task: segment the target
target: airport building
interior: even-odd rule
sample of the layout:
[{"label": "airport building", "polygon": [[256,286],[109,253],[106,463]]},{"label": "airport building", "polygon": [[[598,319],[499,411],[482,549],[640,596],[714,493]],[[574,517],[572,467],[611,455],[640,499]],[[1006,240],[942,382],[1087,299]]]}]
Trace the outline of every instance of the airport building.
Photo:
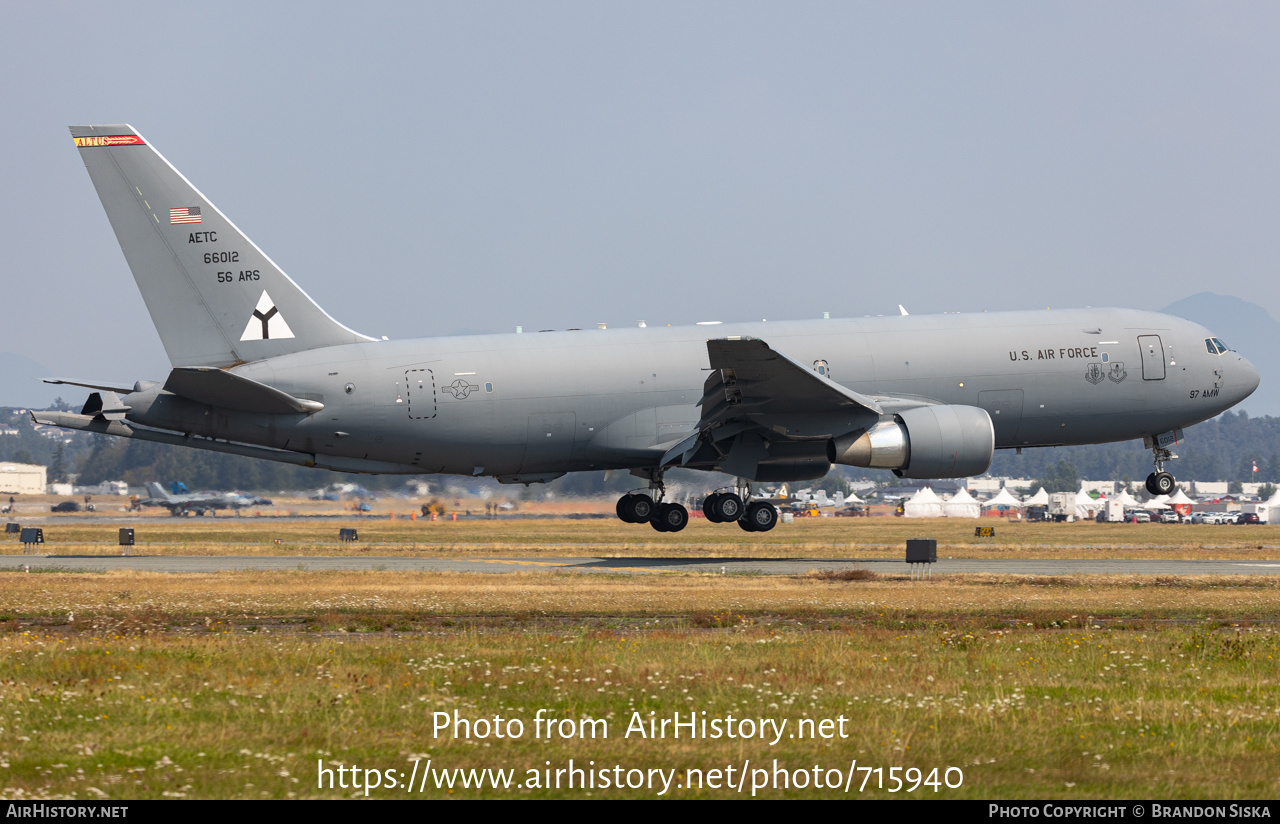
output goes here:
[{"label": "airport building", "polygon": [[8,495],[21,494],[44,494],[46,487],[46,475],[47,471],[46,466],[11,463],[0,463],[0,493]]}]

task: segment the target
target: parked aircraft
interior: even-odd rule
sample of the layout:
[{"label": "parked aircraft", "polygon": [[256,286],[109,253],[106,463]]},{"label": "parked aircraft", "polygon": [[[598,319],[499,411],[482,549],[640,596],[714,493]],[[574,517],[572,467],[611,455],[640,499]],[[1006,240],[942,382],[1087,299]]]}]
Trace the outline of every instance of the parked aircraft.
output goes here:
[{"label": "parked aircraft", "polygon": [[150,496],[139,501],[141,506],[162,507],[169,509],[173,516],[184,516],[190,511],[202,516],[214,510],[231,509],[236,510],[252,506],[272,504],[268,499],[244,496],[236,493],[220,493],[216,492],[194,493],[187,492],[185,485],[180,482],[174,482],[171,486],[175,488],[172,492],[166,490],[159,483],[152,482],[145,484]]},{"label": "parked aircraft", "polygon": [[126,386],[102,381],[52,379],[94,390],[80,413],[34,412],[41,423],[350,472],[490,475],[505,483],[545,482],[572,471],[628,469],[649,487],[618,499],[618,517],[669,532],[685,527],[686,508],[664,500],[664,474],[671,466],[720,471],[742,480],[704,503],[707,519],[757,531],[771,529],[778,517],[771,502],[750,499],[750,483],[820,479],[836,464],[889,469],[905,478],[952,478],[979,474],[988,468],[995,450],[1144,439],[1155,461],[1148,489],[1171,492],[1175,479],[1164,469],[1183,428],[1216,415],[1247,397],[1258,386],[1258,370],[1197,323],[1142,310],[1090,309],[885,317],[554,332],[387,341],[356,333],[328,315],[130,126],[72,126],[75,141],[173,365],[168,378]]}]

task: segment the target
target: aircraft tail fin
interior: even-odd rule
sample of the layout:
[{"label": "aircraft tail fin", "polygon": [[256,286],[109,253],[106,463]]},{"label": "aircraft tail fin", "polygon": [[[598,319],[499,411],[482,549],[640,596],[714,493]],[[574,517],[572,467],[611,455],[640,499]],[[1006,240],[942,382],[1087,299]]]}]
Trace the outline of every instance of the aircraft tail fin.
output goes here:
[{"label": "aircraft tail fin", "polygon": [[166,491],[162,485],[156,482],[149,482],[144,485],[153,499],[166,500],[170,498],[170,494]]},{"label": "aircraft tail fin", "polygon": [[173,366],[206,366],[221,367],[316,348],[371,340],[334,320],[129,125],[70,126],[75,141]]}]

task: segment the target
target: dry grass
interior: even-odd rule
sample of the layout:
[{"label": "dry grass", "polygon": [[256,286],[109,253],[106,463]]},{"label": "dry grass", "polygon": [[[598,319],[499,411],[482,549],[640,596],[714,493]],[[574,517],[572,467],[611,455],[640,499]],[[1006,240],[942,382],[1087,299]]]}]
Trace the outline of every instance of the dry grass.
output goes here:
[{"label": "dry grass", "polygon": [[902,575],[878,575],[872,580],[842,580],[817,571],[805,576],[729,576],[675,573],[645,576],[569,573],[519,572],[497,575],[480,573],[247,571],[211,574],[173,574],[124,570],[101,573],[0,573],[0,627],[18,630],[70,624],[71,630],[123,630],[126,625],[161,630],[204,624],[205,618],[240,627],[268,621],[290,620],[296,627],[345,629],[363,617],[383,625],[432,630],[444,619],[496,619],[563,627],[628,627],[652,621],[673,629],[687,626],[686,617],[716,610],[756,618],[775,616],[824,626],[991,620],[998,624],[1014,619],[1042,626],[1084,626],[1087,618],[1115,620],[1228,620],[1271,621],[1280,619],[1280,576],[1202,576],[1198,577],[953,575],[915,583]]},{"label": "dry grass", "polygon": [[[790,577],[666,573],[642,576],[554,571],[505,573],[243,571],[219,574],[0,572],[0,798],[341,797],[361,791],[317,788],[317,764],[410,772],[415,758],[443,767],[516,768],[566,768],[569,762],[678,770],[778,763],[792,769],[867,767],[962,768],[964,787],[936,794],[947,798],[1270,798],[1280,792],[1274,767],[1280,738],[1280,578],[1273,576],[947,576],[916,583],[901,575],[824,573]],[[826,519],[751,537],[699,523],[681,536],[660,536],[610,522],[356,524],[378,553],[415,551],[405,536],[467,537],[420,553],[494,555],[499,546],[552,556],[576,540],[613,554],[706,553],[850,557],[854,538],[884,548],[923,533],[975,551],[1050,557],[1086,546],[1099,557],[1229,557],[1271,533],[1244,527],[1204,527],[1204,536],[1240,542],[1227,549],[1180,548],[1159,541],[1194,536],[1198,527],[1116,529],[1090,524],[1026,527],[1011,546],[975,544],[949,523],[829,523]],[[622,738],[631,715],[666,717],[675,711],[782,720],[845,718],[847,738],[759,741]],[[342,524],[221,519],[168,525],[174,538],[235,539],[267,555],[315,540],[314,553],[339,551],[317,541]],[[466,718],[521,718],[527,733],[520,739],[458,739],[432,731],[433,712],[456,712]],[[533,717],[540,707],[560,718],[607,720],[609,739],[532,741]],[[375,797],[583,797],[588,790],[434,788],[418,793],[374,789]],[[763,797],[822,797],[844,793],[811,788],[763,791]],[[645,536],[644,550],[601,542],[604,532]],[[652,797],[656,790],[595,790],[596,797]],[[674,796],[733,796],[732,790],[683,790]],[[115,528],[86,522],[86,537]],[[893,797],[869,787],[866,797]]]},{"label": "dry grass", "polygon": [[[581,520],[558,519],[538,520],[411,521],[380,518],[350,519],[287,519],[223,516],[216,518],[126,520],[98,522],[75,519],[45,521],[46,551],[51,554],[118,554],[117,531],[120,526],[135,526],[138,553],[177,555],[343,555],[522,556],[589,555],[605,557],[735,557],[878,558],[900,556],[907,538],[937,538],[939,556],[959,558],[1040,558],[1280,560],[1280,526],[1118,524],[1013,524],[997,521],[995,539],[975,539],[973,520],[882,518],[861,519],[803,518],[760,535],[695,519],[681,534],[659,534],[647,526],[623,524],[613,519]],[[338,543],[339,528],[356,527],[361,537],[357,544]],[[13,535],[0,551],[13,555],[22,551]]]},{"label": "dry grass", "polygon": [[877,580],[879,576],[870,570],[862,569],[853,569],[840,571],[826,570],[812,570],[798,577],[802,580],[834,582],[869,581]]}]

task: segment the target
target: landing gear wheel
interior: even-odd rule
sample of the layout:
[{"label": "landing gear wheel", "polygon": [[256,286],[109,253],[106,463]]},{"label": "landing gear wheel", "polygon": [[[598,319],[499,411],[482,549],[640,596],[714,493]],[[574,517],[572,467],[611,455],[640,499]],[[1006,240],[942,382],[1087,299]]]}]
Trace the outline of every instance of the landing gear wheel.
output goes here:
[{"label": "landing gear wheel", "polygon": [[636,494],[631,497],[627,511],[631,518],[631,523],[643,523],[651,521],[654,515],[656,507],[655,502],[646,495]]},{"label": "landing gear wheel", "polygon": [[713,493],[705,498],[703,502],[702,509],[704,515],[709,522],[714,523],[720,523],[724,520],[718,515],[718,502],[722,493]]},{"label": "landing gear wheel", "polygon": [[736,493],[720,493],[712,497],[715,499],[714,507],[716,518],[719,522],[729,522],[738,521],[743,515],[743,501]]},{"label": "landing gear wheel", "polygon": [[1176,485],[1176,480],[1172,474],[1165,472],[1157,472],[1148,476],[1145,484],[1147,491],[1153,495],[1167,495],[1172,493]]},{"label": "landing gear wheel", "polygon": [[751,531],[766,532],[770,530],[776,525],[779,516],[776,508],[770,503],[762,501],[756,501],[748,506],[743,520],[750,523],[752,527]]},{"label": "landing gear wheel", "polygon": [[617,516],[626,523],[643,523],[649,521],[653,513],[654,503],[648,496],[636,493],[628,493],[619,499],[615,508]]},{"label": "landing gear wheel", "polygon": [[689,516],[686,508],[682,505],[674,503],[666,503],[658,506],[656,515],[651,522],[655,530],[662,532],[679,532],[687,525]]},{"label": "landing gear wheel", "polygon": [[741,529],[747,532],[753,532],[757,531],[753,523],[745,517],[735,522]]}]

